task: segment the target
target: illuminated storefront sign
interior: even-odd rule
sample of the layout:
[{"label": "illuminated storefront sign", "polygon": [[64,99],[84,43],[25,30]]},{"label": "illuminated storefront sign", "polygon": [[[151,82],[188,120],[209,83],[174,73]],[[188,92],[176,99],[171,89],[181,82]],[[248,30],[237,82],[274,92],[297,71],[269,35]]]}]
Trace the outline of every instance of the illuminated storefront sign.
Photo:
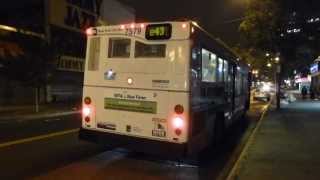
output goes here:
[{"label": "illuminated storefront sign", "polygon": [[315,62],[317,63],[312,64],[310,68],[310,72],[313,76],[314,75],[319,73],[319,65],[320,63],[319,62]]},{"label": "illuminated storefront sign", "polygon": [[81,72],[84,72],[84,59],[73,57],[67,56],[63,56],[59,58],[57,62],[57,69],[61,71]]}]

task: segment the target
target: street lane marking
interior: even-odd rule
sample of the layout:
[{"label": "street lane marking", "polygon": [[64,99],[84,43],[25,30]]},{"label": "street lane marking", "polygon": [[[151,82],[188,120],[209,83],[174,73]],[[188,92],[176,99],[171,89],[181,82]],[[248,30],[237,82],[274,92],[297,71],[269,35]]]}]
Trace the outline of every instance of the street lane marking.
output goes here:
[{"label": "street lane marking", "polygon": [[46,122],[50,122],[61,121],[63,119],[57,118],[55,119],[49,119],[43,120]]},{"label": "street lane marking", "polygon": [[61,136],[78,132],[80,130],[78,127],[77,129],[73,129],[59,132],[57,132],[49,134],[42,135],[28,138],[18,140],[7,142],[0,144],[0,148],[2,148],[11,146],[26,143],[41,140],[54,137]]},{"label": "street lane marking", "polygon": [[240,164],[241,162],[247,154],[247,152],[249,148],[253,142],[255,135],[260,128],[261,125],[266,113],[268,110],[272,102],[272,100],[270,100],[270,102],[265,106],[261,116],[258,122],[258,123],[252,133],[249,137],[246,144],[245,145],[239,157],[235,163],[233,167],[227,177],[226,180],[233,180],[237,179],[238,171],[240,168]]},{"label": "street lane marking", "polygon": [[15,117],[1,117],[0,119],[0,123],[3,124],[7,124],[13,122],[24,122],[28,121],[41,120],[45,118],[54,118],[64,116],[79,115],[82,113],[79,111],[68,111],[70,112],[57,113],[42,115],[26,115],[22,117],[21,116]]}]

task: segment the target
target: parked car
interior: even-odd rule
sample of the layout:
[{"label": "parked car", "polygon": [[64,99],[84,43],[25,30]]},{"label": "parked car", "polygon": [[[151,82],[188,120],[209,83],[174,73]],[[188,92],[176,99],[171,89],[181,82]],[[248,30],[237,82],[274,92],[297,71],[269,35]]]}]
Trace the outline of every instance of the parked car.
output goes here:
[{"label": "parked car", "polygon": [[274,86],[270,83],[263,83],[261,86],[257,87],[257,88],[253,93],[253,99],[256,100],[263,100],[270,101],[272,94],[273,92],[274,94]]}]

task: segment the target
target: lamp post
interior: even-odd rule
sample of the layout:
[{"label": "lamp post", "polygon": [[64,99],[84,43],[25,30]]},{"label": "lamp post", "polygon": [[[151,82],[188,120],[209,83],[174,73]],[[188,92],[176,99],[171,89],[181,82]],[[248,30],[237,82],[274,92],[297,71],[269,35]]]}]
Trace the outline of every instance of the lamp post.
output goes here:
[{"label": "lamp post", "polygon": [[281,90],[280,92],[281,86],[281,67],[280,58],[278,57],[275,58],[276,66],[276,73],[275,71],[276,75],[276,105],[278,111],[280,108],[280,96]]},{"label": "lamp post", "polygon": [[[281,84],[281,63],[279,55],[278,54],[275,58],[271,57],[271,61],[274,61],[274,66],[273,70],[275,70],[274,73],[275,78],[276,92],[276,106],[279,111],[280,107],[280,96],[281,90],[280,92]],[[268,68],[272,68],[273,64],[272,66],[271,62],[268,62],[267,66]],[[266,57],[270,58],[269,57],[272,55],[268,53],[266,53]]]}]

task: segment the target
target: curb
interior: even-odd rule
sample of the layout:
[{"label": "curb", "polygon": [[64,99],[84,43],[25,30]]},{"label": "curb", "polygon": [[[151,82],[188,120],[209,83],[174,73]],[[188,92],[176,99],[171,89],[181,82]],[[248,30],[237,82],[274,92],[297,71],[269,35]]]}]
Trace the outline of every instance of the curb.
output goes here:
[{"label": "curb", "polygon": [[259,120],[258,123],[249,137],[247,142],[244,147],[235,163],[232,168],[230,172],[229,172],[227,177],[226,180],[237,180],[238,178],[239,169],[241,168],[241,162],[246,158],[247,154],[247,152],[249,148],[252,144],[256,134],[258,130],[259,130],[265,116],[265,115],[269,109],[272,103],[272,99],[268,104],[263,111]]}]

